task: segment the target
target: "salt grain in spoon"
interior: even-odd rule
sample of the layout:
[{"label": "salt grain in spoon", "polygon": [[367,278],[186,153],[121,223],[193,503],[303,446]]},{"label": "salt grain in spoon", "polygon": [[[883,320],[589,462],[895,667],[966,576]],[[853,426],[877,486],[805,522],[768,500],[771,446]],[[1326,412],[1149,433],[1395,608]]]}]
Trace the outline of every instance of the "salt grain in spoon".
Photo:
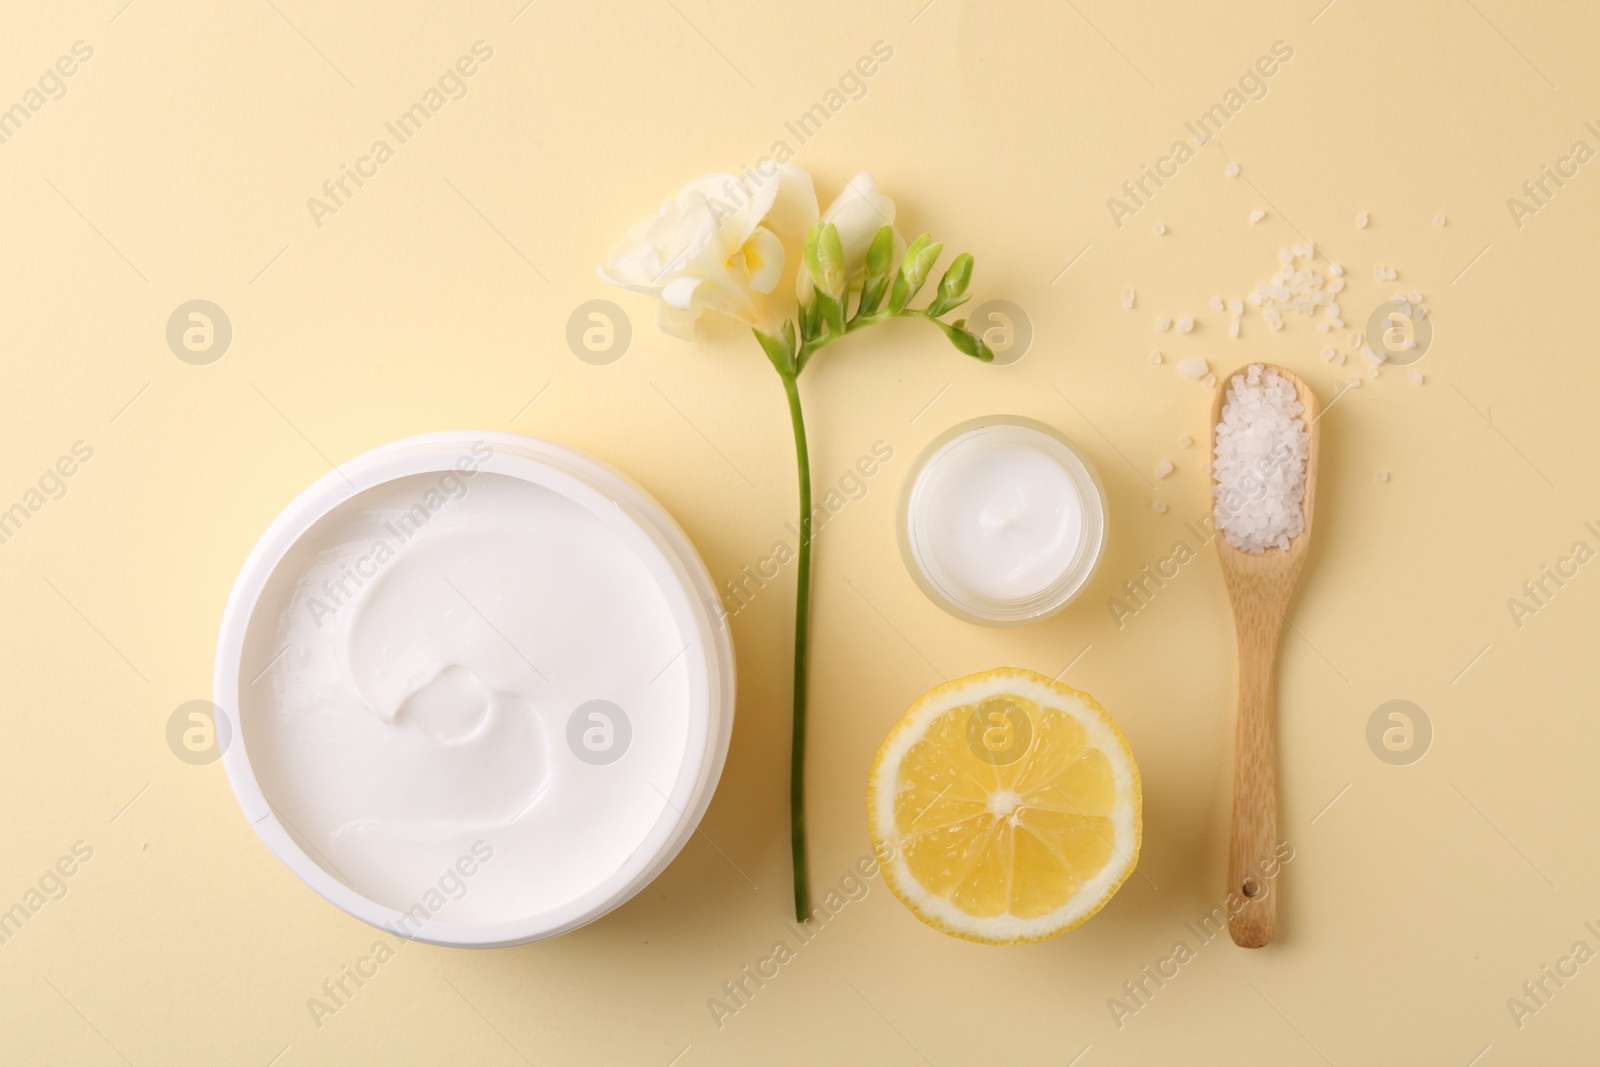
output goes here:
[{"label": "salt grain in spoon", "polygon": [[1240,682],[1228,892],[1230,935],[1242,947],[1264,947],[1275,935],[1278,890],[1266,886],[1277,843],[1276,814],[1274,684],[1277,648],[1294,588],[1304,561],[1312,524],[1318,450],[1318,401],[1310,388],[1293,374],[1268,364],[1253,364],[1221,381],[1213,402],[1212,483],[1219,558],[1236,625]]}]

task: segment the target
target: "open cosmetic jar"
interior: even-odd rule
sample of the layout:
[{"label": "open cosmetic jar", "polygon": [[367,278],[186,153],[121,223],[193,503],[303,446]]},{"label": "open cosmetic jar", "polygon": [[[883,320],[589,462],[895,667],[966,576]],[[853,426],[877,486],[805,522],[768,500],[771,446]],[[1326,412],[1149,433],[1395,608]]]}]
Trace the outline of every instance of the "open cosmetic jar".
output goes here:
[{"label": "open cosmetic jar", "polygon": [[914,462],[903,483],[897,516],[900,548],[910,574],[925,594],[951,614],[970,622],[999,626],[1018,625],[1048,617],[1072,602],[1097,569],[1105,545],[1107,508],[1103,486],[1093,464],[1063,435],[1041,422],[1016,416],[991,416],[958,424],[931,442]]},{"label": "open cosmetic jar", "polygon": [[396,441],[344,463],[304,491],[273,521],[248,557],[225,609],[214,672],[219,737],[231,737],[222,760],[244,816],[273,854],[317,893],[353,916],[407,938],[448,946],[500,947],[554,936],[592,921],[631,898],[665,868],[694,831],[710,800],[728,749],[735,691],[733,651],[709,574],[682,530],[643,490],[611,469],[573,450],[531,438],[486,431],[438,433]]}]

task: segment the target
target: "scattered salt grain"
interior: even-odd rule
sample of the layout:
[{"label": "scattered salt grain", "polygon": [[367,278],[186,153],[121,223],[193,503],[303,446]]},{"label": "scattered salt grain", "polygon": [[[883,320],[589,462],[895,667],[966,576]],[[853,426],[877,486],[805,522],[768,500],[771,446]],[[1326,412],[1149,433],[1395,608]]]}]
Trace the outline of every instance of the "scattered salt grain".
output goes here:
[{"label": "scattered salt grain", "polygon": [[1339,264],[1335,263],[1330,265],[1330,270],[1333,275],[1338,276],[1342,276],[1344,273],[1344,268]]},{"label": "scattered salt grain", "polygon": [[1362,211],[1356,217],[1355,223],[1358,228],[1367,228],[1369,221],[1368,212]]},{"label": "scattered salt grain", "polygon": [[1276,270],[1267,280],[1257,284],[1246,297],[1251,304],[1262,308],[1262,314],[1271,329],[1280,331],[1284,325],[1283,318],[1286,311],[1311,316],[1318,307],[1328,307],[1332,302],[1332,294],[1342,287],[1342,281],[1336,278],[1331,284],[1316,268],[1312,258],[1316,255],[1314,245],[1308,243],[1280,249]]},{"label": "scattered salt grain", "polygon": [[1349,336],[1349,343],[1352,348],[1360,348],[1364,343],[1364,335],[1359,331],[1352,331]]},{"label": "scattered salt grain", "polygon": [[1158,316],[1155,321],[1155,327],[1158,332],[1164,332],[1168,330],[1171,324],[1170,318],[1166,316]]},{"label": "scattered salt grain", "polygon": [[1208,388],[1212,388],[1216,385],[1217,379],[1215,373],[1207,373],[1201,382]]},{"label": "scattered salt grain", "polygon": [[1412,370],[1408,372],[1408,379],[1414,384],[1419,386],[1424,384],[1425,379],[1423,374],[1420,371]]},{"label": "scattered salt grain", "polygon": [[1172,473],[1174,466],[1170,459],[1163,458],[1157,464],[1154,469],[1154,476],[1159,479],[1163,479]]},{"label": "scattered salt grain", "polygon": [[1167,511],[1167,505],[1162,501],[1158,500],[1152,502],[1152,507],[1155,512],[1159,514],[1165,514]]},{"label": "scattered salt grain", "polygon": [[1271,547],[1285,549],[1304,528],[1303,504],[1309,436],[1295,387],[1275,370],[1256,363],[1232,378],[1216,430],[1213,491],[1216,526],[1231,546],[1256,555]]},{"label": "scattered salt grain", "polygon": [[1337,353],[1335,349],[1331,347],[1322,349],[1321,356],[1324,362],[1331,362]]},{"label": "scattered salt grain", "polygon": [[1186,449],[1191,447],[1193,443],[1192,438],[1187,435],[1182,435],[1179,439],[1180,446]]},{"label": "scattered salt grain", "polygon": [[1162,223],[1157,223],[1154,227],[1154,233],[1158,236],[1164,235],[1166,232],[1166,226]]},{"label": "scattered salt grain", "polygon": [[1259,223],[1265,216],[1265,211],[1261,209],[1253,209],[1249,215],[1249,220],[1252,224]]},{"label": "scattered salt grain", "polygon": [[1230,177],[1237,177],[1240,172],[1240,166],[1236,163],[1230,163],[1226,166],[1225,171],[1226,175]]},{"label": "scattered salt grain", "polygon": [[1229,313],[1235,316],[1239,316],[1243,314],[1244,308],[1244,304],[1242,300],[1238,298],[1230,298],[1227,302],[1227,309]]},{"label": "scattered salt grain", "polygon": [[1181,361],[1178,365],[1178,370],[1185,376],[1195,380],[1202,380],[1209,371],[1207,360],[1202,357],[1192,357]]},{"label": "scattered salt grain", "polygon": [[1375,480],[1381,483],[1388,483],[1390,476],[1388,471],[1379,471],[1374,476]]},{"label": "scattered salt grain", "polygon": [[1443,214],[1439,214],[1434,217],[1434,225],[1443,228],[1447,223],[1447,217]]},{"label": "scattered salt grain", "polygon": [[1358,377],[1353,377],[1348,379],[1347,386],[1349,388],[1360,388],[1362,383]]},{"label": "scattered salt grain", "polygon": [[1332,323],[1324,321],[1326,322],[1320,322],[1315,325],[1317,329],[1322,332],[1329,332],[1332,328]]},{"label": "scattered salt grain", "polygon": [[1194,319],[1190,316],[1182,316],[1177,319],[1175,323],[1176,332],[1185,333],[1191,332],[1194,326]]},{"label": "scattered salt grain", "polygon": [[1135,306],[1136,296],[1136,290],[1132,288],[1128,288],[1123,291],[1122,296],[1122,306],[1126,309],[1131,309]]},{"label": "scattered salt grain", "polygon": [[1419,304],[1423,302],[1423,295],[1419,292],[1413,292],[1409,295],[1409,299],[1412,304]]},{"label": "scattered salt grain", "polygon": [[1220,296],[1214,296],[1208,300],[1208,306],[1215,310],[1220,312],[1225,310],[1225,304]]},{"label": "scattered salt grain", "polygon": [[1228,332],[1230,338],[1238,338],[1240,334],[1240,319],[1237,315],[1231,318]]},{"label": "scattered salt grain", "polygon": [[1363,357],[1371,364],[1375,366],[1386,361],[1388,355],[1376,351],[1369,346],[1363,345],[1361,351]]},{"label": "scattered salt grain", "polygon": [[1152,352],[1149,358],[1149,362],[1153,365],[1160,365],[1163,361],[1163,354],[1158,350]]},{"label": "scattered salt grain", "polygon": [[1347,356],[1344,352],[1339,352],[1336,357],[1335,364],[1341,366],[1345,364]]}]

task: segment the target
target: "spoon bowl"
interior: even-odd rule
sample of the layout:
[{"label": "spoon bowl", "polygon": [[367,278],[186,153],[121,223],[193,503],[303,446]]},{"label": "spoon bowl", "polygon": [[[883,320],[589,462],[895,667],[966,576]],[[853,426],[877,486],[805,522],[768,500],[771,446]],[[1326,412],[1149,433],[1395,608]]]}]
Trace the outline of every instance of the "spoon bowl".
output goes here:
[{"label": "spoon bowl", "polygon": [[[1302,501],[1303,527],[1286,548],[1269,547],[1256,554],[1233,547],[1220,532],[1214,537],[1236,627],[1239,668],[1239,710],[1237,719],[1234,794],[1228,874],[1228,897],[1243,899],[1242,907],[1228,906],[1230,936],[1241,947],[1263,947],[1274,938],[1276,923],[1276,896],[1267,883],[1276,871],[1276,741],[1274,692],[1277,651],[1290,602],[1305,559],[1313,525],[1319,444],[1319,402],[1308,384],[1282,367],[1262,363],[1263,370],[1272,370],[1295,387],[1309,439]],[[1255,364],[1248,364],[1218,381],[1212,408],[1210,465],[1215,486],[1216,431],[1233,378]]]}]

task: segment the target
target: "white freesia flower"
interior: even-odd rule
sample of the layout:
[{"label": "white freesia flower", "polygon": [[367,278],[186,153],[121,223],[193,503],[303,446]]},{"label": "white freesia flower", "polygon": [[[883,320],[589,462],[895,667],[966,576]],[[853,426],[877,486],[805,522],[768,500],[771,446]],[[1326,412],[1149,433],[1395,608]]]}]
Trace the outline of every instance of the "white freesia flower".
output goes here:
[{"label": "white freesia flower", "polygon": [[[847,284],[859,282],[864,272],[866,255],[873,239],[883,226],[893,224],[896,210],[892,199],[879,193],[875,177],[866,171],[855,176],[821,216],[822,221],[836,225],[840,237]],[[808,271],[798,272],[796,282],[799,299],[804,302],[811,298],[814,285]],[[896,233],[896,259],[903,248],[903,243]]]},{"label": "white freesia flower", "polygon": [[793,248],[797,263],[807,229],[819,213],[810,174],[792,163],[774,165],[768,174],[752,171],[740,176],[712,174],[690,182],[655,215],[637,222],[610,253],[599,275],[611,284],[658,298],[656,321],[662,332],[692,341],[697,320],[706,309],[733,317],[767,334],[778,334],[782,318],[766,298],[777,286]]},{"label": "white freesia flower", "polygon": [[[798,583],[795,610],[794,688],[790,828],[797,917],[810,916],[804,817],[804,744],[813,508],[809,454],[799,381],[813,357],[828,346],[890,319],[917,318],[936,326],[960,353],[988,363],[995,357],[989,346],[962,321],[943,318],[967,298],[974,257],[962,252],[946,269],[928,302],[916,308],[911,303],[930,279],[943,247],[925,232],[907,250],[894,227],[895,206],[868,172],[858,174],[820,217],[812,178],[796,164],[764,164],[741,176],[711,174],[688,184],[655,215],[636,223],[610,253],[599,276],[614,285],[657,298],[657,324],[664,332],[692,341],[696,321],[707,309],[750,324],[761,352],[782,381],[794,437],[799,488]],[[886,225],[894,235],[893,251],[869,286],[865,281],[866,261],[873,242]],[[774,295],[792,269],[797,299]],[[827,296],[817,291],[813,273],[827,286]],[[807,241],[816,232],[807,263]]]}]

